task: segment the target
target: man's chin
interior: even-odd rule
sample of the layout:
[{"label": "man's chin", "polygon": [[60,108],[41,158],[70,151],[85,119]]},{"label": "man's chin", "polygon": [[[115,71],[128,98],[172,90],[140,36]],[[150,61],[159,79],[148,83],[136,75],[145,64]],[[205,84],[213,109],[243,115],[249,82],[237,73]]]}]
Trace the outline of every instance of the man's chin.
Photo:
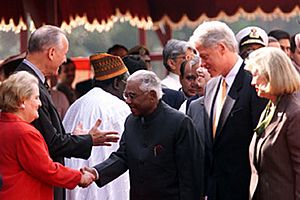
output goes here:
[{"label": "man's chin", "polygon": [[139,114],[136,109],[132,108],[131,107],[131,111],[132,115],[137,116],[139,116]]},{"label": "man's chin", "polygon": [[215,77],[220,75],[221,74],[214,71],[209,71],[209,72],[211,76],[211,77]]},{"label": "man's chin", "polygon": [[192,97],[196,95],[197,93],[197,91],[189,91],[189,95],[188,93],[189,97]]}]

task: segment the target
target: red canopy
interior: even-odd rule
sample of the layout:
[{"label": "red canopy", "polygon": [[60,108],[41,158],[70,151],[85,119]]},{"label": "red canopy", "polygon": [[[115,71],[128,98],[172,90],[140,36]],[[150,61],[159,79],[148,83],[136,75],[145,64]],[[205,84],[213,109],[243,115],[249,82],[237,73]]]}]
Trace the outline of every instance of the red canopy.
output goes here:
[{"label": "red canopy", "polygon": [[117,19],[126,20],[130,20],[131,23],[141,28],[153,28],[157,27],[162,23],[170,25],[172,27],[182,25],[187,25],[193,23],[198,23],[203,20],[209,18],[230,20],[234,19],[238,16],[257,16],[257,15],[269,17],[292,17],[300,15],[300,0],[274,0],[270,1],[262,0],[169,0],[103,0],[34,0],[10,0],[9,2],[1,0],[0,10],[2,21],[1,25],[8,24],[11,18],[15,25],[27,20],[27,13],[29,13],[34,22],[36,27],[43,25],[41,24],[69,25],[74,26],[86,23],[97,25],[112,26]]}]

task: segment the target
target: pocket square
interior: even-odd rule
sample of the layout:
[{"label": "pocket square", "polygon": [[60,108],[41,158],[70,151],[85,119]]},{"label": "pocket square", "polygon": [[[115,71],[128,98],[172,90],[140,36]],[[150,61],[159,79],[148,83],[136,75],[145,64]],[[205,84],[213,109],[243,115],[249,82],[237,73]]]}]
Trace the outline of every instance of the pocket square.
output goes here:
[{"label": "pocket square", "polygon": [[163,151],[164,147],[162,145],[158,144],[159,145],[155,145],[154,148],[154,156],[156,157],[157,156]]}]

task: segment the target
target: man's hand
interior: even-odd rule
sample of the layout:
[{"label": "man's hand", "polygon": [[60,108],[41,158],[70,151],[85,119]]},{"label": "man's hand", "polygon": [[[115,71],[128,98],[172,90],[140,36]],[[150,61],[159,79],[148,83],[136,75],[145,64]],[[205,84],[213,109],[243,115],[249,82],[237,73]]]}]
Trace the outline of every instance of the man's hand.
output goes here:
[{"label": "man's hand", "polygon": [[82,174],[82,176],[79,184],[77,185],[84,188],[89,186],[96,178],[96,176],[91,173],[87,171],[82,171],[80,170]]},{"label": "man's hand", "polygon": [[101,121],[102,120],[98,119],[95,124],[90,130],[88,133],[92,136],[93,144],[95,146],[111,146],[111,142],[112,142],[116,143],[119,139],[119,137],[115,136],[119,133],[115,131],[102,131],[97,128],[101,125]]},{"label": "man's hand", "polygon": [[83,129],[83,125],[82,122],[79,122],[76,127],[73,133],[73,135],[83,135],[88,134],[88,131]]},{"label": "man's hand", "polygon": [[94,174],[92,175],[96,178],[94,179],[97,180],[100,178],[96,176],[98,176],[95,168],[88,167],[84,167],[79,170],[83,173],[89,173]]}]

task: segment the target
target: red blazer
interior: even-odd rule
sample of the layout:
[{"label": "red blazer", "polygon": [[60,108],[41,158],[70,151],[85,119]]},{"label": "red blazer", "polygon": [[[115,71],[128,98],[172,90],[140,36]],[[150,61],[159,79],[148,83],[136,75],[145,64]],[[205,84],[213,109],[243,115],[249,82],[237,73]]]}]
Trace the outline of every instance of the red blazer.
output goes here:
[{"label": "red blazer", "polygon": [[72,190],[80,182],[81,174],[79,171],[67,168],[60,164],[52,161],[49,155],[47,146],[41,134],[30,124],[22,120],[14,114],[0,112],[0,163],[0,173],[3,177],[3,186],[0,192],[0,199],[22,199],[49,200],[53,200],[53,186],[64,187]]}]

